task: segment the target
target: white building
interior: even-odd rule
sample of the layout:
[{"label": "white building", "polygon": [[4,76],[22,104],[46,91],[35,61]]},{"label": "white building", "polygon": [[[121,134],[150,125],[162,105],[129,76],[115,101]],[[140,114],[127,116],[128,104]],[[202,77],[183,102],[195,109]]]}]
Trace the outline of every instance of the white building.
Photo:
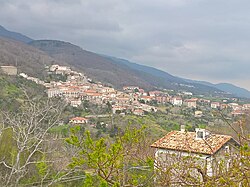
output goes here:
[{"label": "white building", "polygon": [[196,108],[196,103],[197,99],[188,99],[184,100],[183,104],[188,107],[191,108]]},{"label": "white building", "polygon": [[185,95],[192,96],[194,94],[191,92],[181,92]]},{"label": "white building", "polygon": [[49,98],[57,96],[62,96],[63,93],[62,90],[61,90],[57,88],[51,88],[47,90],[47,93]]},{"label": "white building", "polygon": [[79,99],[74,99],[70,100],[70,105],[74,107],[77,107],[81,105],[82,101]]},{"label": "white building", "polygon": [[212,102],[211,104],[211,108],[214,108],[215,109],[220,107],[220,103],[218,102]]},{"label": "white building", "polygon": [[183,102],[182,98],[180,97],[174,97],[170,99],[170,103],[171,103],[175,106],[181,106]]}]

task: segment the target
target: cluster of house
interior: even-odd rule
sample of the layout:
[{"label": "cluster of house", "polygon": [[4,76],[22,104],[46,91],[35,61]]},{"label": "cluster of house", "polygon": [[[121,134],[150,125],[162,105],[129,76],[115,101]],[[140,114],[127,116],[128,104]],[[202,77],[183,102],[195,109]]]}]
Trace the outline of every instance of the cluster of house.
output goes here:
[{"label": "cluster of house", "polygon": [[157,108],[153,106],[148,105],[147,103],[155,99],[159,102],[166,102],[166,96],[162,93],[157,91],[148,93],[138,87],[130,86],[124,87],[123,91],[118,91],[111,87],[105,86],[101,83],[94,83],[88,79],[85,75],[72,70],[66,66],[52,65],[49,69],[49,74],[62,74],[67,76],[67,81],[65,82],[60,81],[58,82],[53,81],[49,83],[43,83],[47,88],[48,97],[62,97],[69,103],[74,107],[78,107],[84,100],[88,100],[92,103],[99,105],[105,105],[109,102],[112,106],[113,113],[124,113],[128,111],[136,115],[144,115],[145,112],[156,112]]},{"label": "cluster of house", "polygon": [[250,110],[250,104],[245,104],[241,105],[237,103],[233,102],[234,103],[228,103],[228,104],[217,102],[212,102],[211,104],[211,108],[220,109],[225,109],[229,108],[232,109],[231,115],[232,114],[234,116],[242,115],[246,113],[246,111]]},{"label": "cluster of house", "polygon": [[19,75],[24,78],[28,80],[30,80],[36,83],[36,84],[45,85],[46,85],[46,83],[38,78],[30,76],[24,73],[20,73]]},{"label": "cluster of house", "polygon": [[[190,108],[197,108],[198,105],[204,105],[208,106],[213,109],[219,109],[221,110],[226,109],[230,109],[232,110],[231,113],[232,116],[236,116],[245,114],[250,108],[250,104],[245,104],[241,105],[235,102],[230,102],[226,99],[221,102],[212,102],[212,101],[207,99],[199,98],[183,99],[182,97],[178,96],[170,98],[170,103],[171,103],[175,106],[181,106],[183,105]],[[199,115],[201,111],[197,111],[197,115]],[[233,98],[236,102],[237,100]]]},{"label": "cluster of house", "polygon": [[[65,75],[67,78],[66,82],[58,81],[60,82],[53,81],[46,83],[37,78],[29,76],[23,73],[20,74],[20,76],[33,81],[37,83],[45,86],[47,90],[48,97],[63,97],[71,105],[75,107],[80,106],[83,101],[87,100],[94,104],[103,105],[107,104],[108,102],[112,105],[112,109],[113,113],[124,113],[128,112],[132,113],[136,115],[143,115],[147,112],[156,112],[158,109],[150,104],[155,103],[170,103],[175,106],[185,106],[189,108],[197,108],[198,105],[204,105],[208,106],[213,109],[232,109],[231,116],[243,115],[245,111],[250,109],[250,104],[239,105],[236,101],[229,103],[228,100],[224,100],[221,102],[213,102],[210,100],[202,98],[192,98],[192,92],[182,92],[182,94],[171,96],[167,93],[162,91],[151,91],[147,92],[139,87],[137,86],[124,86],[122,91],[118,91],[111,87],[105,86],[101,83],[94,83],[83,74],[76,71],[71,70],[69,66],[52,65],[47,69],[49,74],[57,74]],[[202,117],[202,111],[196,111],[195,114],[196,117]]]}]

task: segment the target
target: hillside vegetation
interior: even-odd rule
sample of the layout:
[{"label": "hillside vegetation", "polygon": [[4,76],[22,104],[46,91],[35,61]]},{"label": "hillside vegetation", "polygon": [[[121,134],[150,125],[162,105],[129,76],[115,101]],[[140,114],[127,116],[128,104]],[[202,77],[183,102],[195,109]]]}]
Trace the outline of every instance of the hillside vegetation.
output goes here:
[{"label": "hillside vegetation", "polygon": [[91,52],[84,50],[79,47],[69,43],[60,41],[42,40],[40,41],[33,41],[29,44],[47,53],[52,57],[60,61],[62,60],[66,62],[71,66],[86,73],[86,75],[98,81],[111,84],[116,87],[121,87],[125,85],[139,85],[144,88],[148,88],[149,89],[155,87],[149,83],[144,79],[138,76],[138,73],[132,71],[127,67],[122,67],[117,64],[106,58]]},{"label": "hillside vegetation", "polygon": [[96,80],[104,83],[109,84],[117,88],[120,88],[126,85],[130,85],[139,86],[147,90],[159,88],[164,89],[170,89],[190,91],[197,94],[214,94],[221,91],[215,88],[208,86],[196,83],[190,84],[180,78],[171,75],[165,72],[152,68],[145,66],[134,64],[120,59],[103,56],[99,55],[95,53],[84,50],[77,46],[67,42],[52,40],[35,40],[29,43],[29,44],[45,52],[55,59],[65,62],[71,66],[86,73],[86,75]]},{"label": "hillside vegetation", "polygon": [[9,110],[13,111],[17,110],[21,103],[24,102],[25,98],[25,94],[29,94],[32,97],[44,97],[45,95],[45,88],[42,86],[38,85],[35,83],[22,78],[23,77],[13,76],[7,76],[0,72],[0,88],[1,86],[0,93],[0,109],[5,110]]},{"label": "hillside vegetation", "polygon": [[0,37],[0,65],[12,65],[17,66],[19,72],[23,72],[35,77],[42,77],[44,71],[45,65],[59,63],[63,64],[63,62],[59,62],[49,56],[44,52],[37,49],[33,47],[20,42]]}]

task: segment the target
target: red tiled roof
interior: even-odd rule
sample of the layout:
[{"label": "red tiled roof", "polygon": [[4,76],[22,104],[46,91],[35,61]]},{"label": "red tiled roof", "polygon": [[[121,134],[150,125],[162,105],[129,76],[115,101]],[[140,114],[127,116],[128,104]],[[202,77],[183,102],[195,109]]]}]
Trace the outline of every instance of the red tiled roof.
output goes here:
[{"label": "red tiled roof", "polygon": [[70,119],[71,120],[82,120],[83,121],[88,119],[81,117],[75,117]]},{"label": "red tiled roof", "polygon": [[196,139],[196,133],[194,132],[189,132],[173,131],[169,133],[164,137],[160,139],[151,145],[151,147],[158,148],[173,150],[179,151],[196,153],[203,154],[212,155],[218,151],[222,146],[230,140],[233,138],[230,136],[224,135],[212,134],[208,137],[204,139]]},{"label": "red tiled roof", "polygon": [[70,92],[77,93],[78,91],[77,90],[69,89],[66,91],[65,92],[69,93]]},{"label": "red tiled roof", "polygon": [[87,96],[102,96],[102,94],[98,93],[91,93],[93,92],[88,93],[84,92]]},{"label": "red tiled roof", "polygon": [[69,88],[74,89],[79,89],[79,86],[69,86]]},{"label": "red tiled roof", "polygon": [[135,109],[134,112],[141,113],[145,112],[141,109]]},{"label": "red tiled roof", "polygon": [[152,99],[154,97],[150,96],[143,96],[140,98],[147,99]]},{"label": "red tiled roof", "polygon": [[178,100],[182,100],[182,98],[180,97],[175,97],[172,99]]},{"label": "red tiled roof", "polygon": [[131,98],[125,97],[118,97],[115,99],[120,100],[126,100],[126,101],[130,99]]},{"label": "red tiled roof", "polygon": [[97,91],[95,90],[86,90],[85,93],[97,93]]},{"label": "red tiled roof", "polygon": [[196,102],[198,100],[194,99],[185,99],[184,102]]},{"label": "red tiled roof", "polygon": [[244,114],[244,111],[240,110],[236,110],[232,112],[230,113],[232,114]]}]

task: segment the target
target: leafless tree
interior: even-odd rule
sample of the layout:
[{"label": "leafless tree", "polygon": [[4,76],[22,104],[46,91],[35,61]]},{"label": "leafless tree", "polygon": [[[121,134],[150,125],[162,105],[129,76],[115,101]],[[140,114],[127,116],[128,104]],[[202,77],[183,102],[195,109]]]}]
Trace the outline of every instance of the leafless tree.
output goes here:
[{"label": "leafless tree", "polygon": [[[60,117],[63,110],[65,106],[65,103],[61,101],[56,102],[52,100],[34,98],[30,98],[25,92],[26,98],[22,103],[21,107],[16,111],[19,111],[15,113],[8,111],[2,111],[2,123],[3,127],[1,131],[2,132],[7,129],[11,130],[12,137],[14,144],[9,146],[13,146],[15,151],[13,151],[10,158],[3,158],[0,161],[0,166],[6,172],[1,172],[1,176],[0,180],[1,185],[6,186],[18,186],[21,180],[30,175],[32,171],[41,161],[48,164],[54,161],[44,159],[44,155],[53,150],[48,150],[46,144],[49,129],[56,125],[60,122]],[[46,171],[42,177],[42,181],[47,177],[48,173]]]}]

